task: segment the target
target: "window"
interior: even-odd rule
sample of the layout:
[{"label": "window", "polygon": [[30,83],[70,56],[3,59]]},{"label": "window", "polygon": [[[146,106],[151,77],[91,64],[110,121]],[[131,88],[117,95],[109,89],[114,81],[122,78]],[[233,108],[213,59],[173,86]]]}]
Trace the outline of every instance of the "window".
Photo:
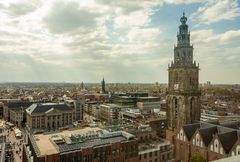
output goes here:
[{"label": "window", "polygon": [[144,159],[148,158],[147,157],[147,154],[145,152],[144,154]]},{"label": "window", "polygon": [[211,145],[210,150],[213,151],[213,145]]},{"label": "window", "polygon": [[149,155],[149,157],[152,157],[152,152],[150,152]]},{"label": "window", "polygon": [[223,154],[223,149],[224,148],[220,147],[220,154]]},{"label": "window", "polygon": [[165,160],[165,154],[162,155],[162,160],[166,161]]},{"label": "window", "polygon": [[217,139],[215,139],[214,142],[214,152],[218,152],[217,153],[219,152],[218,148],[219,150],[219,143]]}]

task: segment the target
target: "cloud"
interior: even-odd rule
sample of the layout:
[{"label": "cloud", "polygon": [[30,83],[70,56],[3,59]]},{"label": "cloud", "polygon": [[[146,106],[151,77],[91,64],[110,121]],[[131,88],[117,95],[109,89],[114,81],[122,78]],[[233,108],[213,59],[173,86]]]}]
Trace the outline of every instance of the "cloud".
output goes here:
[{"label": "cloud", "polygon": [[127,37],[129,41],[129,42],[134,43],[135,41],[135,43],[139,42],[143,43],[141,42],[156,42],[157,44],[157,40],[158,41],[160,37],[160,33],[161,33],[159,29],[157,28],[132,28],[128,34]]},{"label": "cloud", "polygon": [[53,33],[62,34],[72,32],[74,32],[79,29],[84,31],[95,27],[97,23],[96,19],[101,15],[95,11],[89,10],[86,8],[81,8],[77,2],[70,2],[66,3],[62,2],[56,2],[50,12],[43,20],[43,21],[48,29]]},{"label": "cloud", "polygon": [[197,44],[200,43],[211,43],[216,42],[213,44],[231,44],[235,42],[235,41],[239,42],[240,40],[240,30],[230,30],[223,33],[218,34],[214,34],[213,30],[211,29],[202,29],[204,30],[200,30],[194,31],[191,33],[193,42]]},{"label": "cloud", "polygon": [[197,23],[209,24],[217,22],[223,20],[233,20],[240,16],[240,8],[237,0],[212,0],[210,1],[205,1],[203,6],[199,8],[197,12],[193,14],[190,18],[194,21],[199,22]]},{"label": "cloud", "polygon": [[150,17],[151,13],[151,11],[147,9],[143,10],[131,12],[129,15],[125,15],[119,14],[114,18],[114,27],[117,28],[125,28],[138,27],[147,26],[151,21]]},{"label": "cloud", "polygon": [[9,11],[8,13],[12,16],[19,16],[24,15],[28,13],[33,12],[35,10],[36,10],[37,7],[34,5],[30,3],[20,3],[16,4],[13,4],[9,6],[8,11]]},{"label": "cloud", "polygon": [[[164,4],[172,5],[182,11],[182,5],[188,5],[195,2],[199,6],[209,8],[214,7],[213,5],[205,6],[211,2],[196,0],[123,0],[119,1],[101,0],[65,0],[42,1],[36,6],[38,0],[34,3],[27,3],[23,8],[19,8],[11,3],[0,5],[1,24],[0,35],[0,60],[5,63],[0,65],[0,69],[7,69],[0,72],[3,79],[8,80],[43,81],[87,81],[92,82],[100,80],[104,75],[108,81],[115,82],[153,82],[158,81],[163,82],[167,82],[167,65],[173,58],[173,47],[176,40],[175,34],[171,34],[177,32],[177,25],[172,32],[171,29],[162,29],[161,23],[168,21],[169,15],[162,12],[155,12],[161,10]],[[224,69],[231,68],[236,73],[240,67],[239,60],[239,29],[233,28],[225,32],[216,34],[215,29],[209,29],[198,28],[199,30],[195,30],[191,34],[194,45],[194,58],[198,60],[201,68],[204,73],[200,75],[208,78],[215,75],[215,78],[219,78],[214,74],[220,71],[224,73]],[[163,14],[161,22],[156,22],[156,16],[159,14]],[[237,78],[233,76],[230,81],[236,81]],[[178,22],[179,17],[172,17]],[[33,7],[33,9],[28,8],[28,5]],[[208,71],[215,73],[210,75]],[[198,13],[197,17],[204,12]],[[233,4],[231,8],[235,8]]]},{"label": "cloud", "polygon": [[32,0],[31,2],[23,0],[21,1],[12,1],[10,4],[10,2],[7,4],[3,4],[5,3],[1,4],[0,2],[0,6],[1,10],[13,18],[23,16],[35,11],[40,5],[41,7],[41,2],[37,0]]}]

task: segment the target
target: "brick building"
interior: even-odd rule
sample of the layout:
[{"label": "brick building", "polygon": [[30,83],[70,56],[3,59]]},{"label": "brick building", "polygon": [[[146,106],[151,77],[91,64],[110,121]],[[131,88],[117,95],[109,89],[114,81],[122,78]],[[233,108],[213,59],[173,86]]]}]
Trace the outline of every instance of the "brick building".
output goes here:
[{"label": "brick building", "polygon": [[130,126],[125,128],[125,132],[126,131],[134,135],[135,135],[138,140],[139,146],[138,144],[138,148],[139,162],[172,162],[174,161],[173,156],[173,147],[170,141],[164,139],[159,137],[156,132],[156,131],[152,129],[149,125],[142,125],[137,127],[135,126]]},{"label": "brick building", "polygon": [[238,130],[236,129],[225,127],[223,126],[206,123],[201,122],[201,123],[188,124],[183,126],[178,130],[176,135],[174,139],[175,151],[175,158],[176,160],[188,162],[194,154],[198,154],[208,161],[216,160],[219,159],[231,156],[240,155],[240,146]]},{"label": "brick building", "polygon": [[39,134],[33,135],[28,133],[28,142],[23,148],[23,162],[29,162],[32,160],[35,162],[68,162],[73,161],[96,162],[107,162],[111,161],[120,162],[138,162],[138,143],[136,138],[131,134],[123,131],[111,132],[106,131],[99,128],[86,128],[82,129],[70,130],[65,130],[61,132],[48,134]]}]

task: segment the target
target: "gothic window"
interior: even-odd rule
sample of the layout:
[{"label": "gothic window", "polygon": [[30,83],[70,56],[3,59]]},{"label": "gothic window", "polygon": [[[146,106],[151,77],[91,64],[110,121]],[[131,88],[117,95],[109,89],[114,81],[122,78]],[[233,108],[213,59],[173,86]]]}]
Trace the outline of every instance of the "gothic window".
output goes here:
[{"label": "gothic window", "polygon": [[178,102],[176,97],[174,101],[175,115],[176,120],[178,116]]},{"label": "gothic window", "polygon": [[200,146],[200,137],[198,133],[196,136],[196,145],[199,146]]},{"label": "gothic window", "polygon": [[193,106],[194,108],[194,98],[191,98],[190,101],[190,116],[191,118],[190,119],[192,123],[192,119],[194,118],[194,113],[193,108],[194,110]]},{"label": "gothic window", "polygon": [[215,139],[214,142],[214,152],[218,152],[217,153],[219,152],[218,147],[219,149],[219,143],[217,139]]},{"label": "gothic window", "polygon": [[179,77],[178,79],[178,73],[176,71],[175,76],[175,83],[179,83],[178,82]]}]

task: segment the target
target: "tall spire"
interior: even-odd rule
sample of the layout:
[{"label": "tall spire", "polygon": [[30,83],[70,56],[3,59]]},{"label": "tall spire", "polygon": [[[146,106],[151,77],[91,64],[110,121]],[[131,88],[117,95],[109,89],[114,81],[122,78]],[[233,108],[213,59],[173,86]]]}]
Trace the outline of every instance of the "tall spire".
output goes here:
[{"label": "tall spire", "polygon": [[190,43],[190,37],[188,29],[188,25],[186,24],[187,20],[187,17],[185,15],[185,11],[183,11],[183,14],[181,18],[180,19],[181,25],[179,27],[179,32],[177,36],[178,38],[178,45],[189,45]]},{"label": "tall spire", "polygon": [[105,83],[104,76],[101,84],[102,84],[102,93],[103,93],[107,92],[105,90]]},{"label": "tall spire", "polygon": [[183,23],[181,24],[186,24],[187,20],[187,17],[185,17],[185,10],[183,10],[183,15],[180,19],[180,21]]},{"label": "tall spire", "polygon": [[177,34],[177,46],[175,47],[174,60],[174,64],[182,64],[180,65],[187,64],[192,64],[193,54],[193,49],[191,45],[190,44],[190,32],[188,30],[187,17],[185,16],[185,12],[184,10],[180,19],[181,24],[179,26],[179,32]]}]

